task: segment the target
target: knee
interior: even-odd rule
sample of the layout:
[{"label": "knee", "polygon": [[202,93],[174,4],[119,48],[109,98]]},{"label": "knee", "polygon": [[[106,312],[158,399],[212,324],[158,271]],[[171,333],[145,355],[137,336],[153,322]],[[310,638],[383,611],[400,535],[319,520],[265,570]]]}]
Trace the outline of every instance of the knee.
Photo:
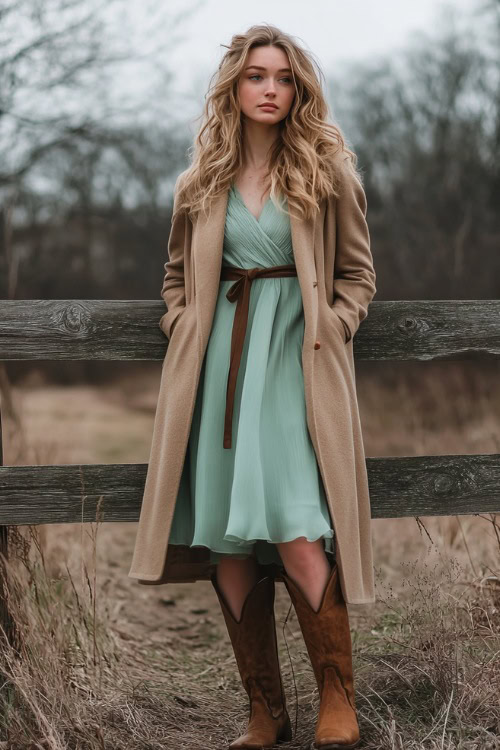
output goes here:
[{"label": "knee", "polygon": [[323,538],[309,543],[306,537],[300,537],[289,542],[281,543],[278,544],[279,552],[286,569],[292,574],[295,572],[303,574],[308,571],[314,572],[320,560],[321,554],[324,554]]},{"label": "knee", "polygon": [[219,561],[217,566],[220,571],[237,574],[246,573],[250,570],[254,570],[257,566],[257,563],[253,555],[224,555]]}]

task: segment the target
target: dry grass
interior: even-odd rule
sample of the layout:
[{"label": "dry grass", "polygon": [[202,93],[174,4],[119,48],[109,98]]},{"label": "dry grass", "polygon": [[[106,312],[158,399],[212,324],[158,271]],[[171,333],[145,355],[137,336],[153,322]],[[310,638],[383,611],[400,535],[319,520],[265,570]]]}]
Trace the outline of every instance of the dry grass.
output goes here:
[{"label": "dry grass", "polygon": [[[0,747],[11,750],[124,749],[221,750],[246,727],[247,705],[221,615],[210,582],[143,588],[127,577],[137,525],[98,523],[10,529],[9,604],[18,636],[10,646],[2,637],[0,662],[5,681],[0,696]],[[371,607],[351,608],[357,704],[364,745],[368,750],[499,750],[500,746],[500,532],[497,516],[449,518],[403,519],[373,522],[378,602]],[[449,364],[422,368],[358,368],[357,379],[367,455],[498,452],[500,404],[497,369]],[[159,373],[148,369],[148,376],[120,380],[110,388],[55,388],[33,383],[15,392],[23,430],[6,429],[5,464],[125,461],[147,461]],[[276,607],[281,663],[291,718],[297,729],[293,742],[281,747],[307,748],[312,738],[318,706],[316,686],[298,624],[284,587],[278,584]]]}]

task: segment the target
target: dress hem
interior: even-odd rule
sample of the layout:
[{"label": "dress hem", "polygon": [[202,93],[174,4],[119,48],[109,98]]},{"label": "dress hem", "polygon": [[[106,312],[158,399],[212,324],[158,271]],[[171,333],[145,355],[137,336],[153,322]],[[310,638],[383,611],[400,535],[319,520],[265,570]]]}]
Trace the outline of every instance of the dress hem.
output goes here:
[{"label": "dress hem", "polygon": [[[187,546],[191,548],[196,547],[202,547],[218,554],[236,554],[238,553],[226,550],[218,550],[208,545],[199,543],[193,544],[182,542],[169,542],[169,545],[176,545]],[[264,541],[270,544],[285,543],[304,536],[304,534],[297,536],[292,536],[291,539],[274,541],[266,538],[260,537],[248,540],[242,540],[249,544],[240,544],[241,547],[248,546],[253,546],[258,541]],[[334,539],[334,533],[332,529],[329,534],[328,532],[313,539],[305,538],[309,542],[317,541],[319,539]],[[241,537],[235,537],[235,539],[241,539]]]}]

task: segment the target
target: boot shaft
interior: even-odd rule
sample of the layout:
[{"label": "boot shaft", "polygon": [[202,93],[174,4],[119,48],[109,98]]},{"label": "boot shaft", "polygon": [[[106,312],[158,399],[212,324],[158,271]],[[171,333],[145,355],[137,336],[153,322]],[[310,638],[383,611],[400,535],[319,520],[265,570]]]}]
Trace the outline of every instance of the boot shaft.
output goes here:
[{"label": "boot shaft", "polygon": [[214,571],[211,581],[219,601],[235,656],[242,683],[249,697],[252,709],[253,704],[265,704],[272,717],[278,719],[286,708],[286,698],[283,687],[279,661],[278,648],[274,610],[275,592],[275,582],[271,576],[263,576],[257,581],[248,594],[244,602],[239,621],[234,617],[217,582],[216,574]]}]

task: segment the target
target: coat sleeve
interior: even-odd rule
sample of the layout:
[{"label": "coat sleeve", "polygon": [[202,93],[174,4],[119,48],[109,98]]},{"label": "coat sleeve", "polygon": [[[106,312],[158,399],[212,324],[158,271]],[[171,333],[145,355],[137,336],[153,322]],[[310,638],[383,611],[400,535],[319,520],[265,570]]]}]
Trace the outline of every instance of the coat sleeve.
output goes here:
[{"label": "coat sleeve", "polygon": [[369,228],[366,220],[367,204],[365,192],[358,178],[344,161],[342,168],[343,177],[340,196],[336,202],[336,248],[334,266],[334,299],[332,307],[341,319],[346,330],[346,343],[354,336],[360,324],[368,313],[368,307],[376,291],[376,278],[370,246]]},{"label": "coat sleeve", "polygon": [[168,338],[171,337],[177,319],[186,306],[184,268],[184,252],[187,220],[189,220],[185,212],[177,213],[177,199],[183,173],[177,179],[174,190],[174,197],[173,214],[168,244],[168,260],[164,265],[165,274],[161,291],[161,295],[167,305],[167,311],[159,321],[159,326]]}]

